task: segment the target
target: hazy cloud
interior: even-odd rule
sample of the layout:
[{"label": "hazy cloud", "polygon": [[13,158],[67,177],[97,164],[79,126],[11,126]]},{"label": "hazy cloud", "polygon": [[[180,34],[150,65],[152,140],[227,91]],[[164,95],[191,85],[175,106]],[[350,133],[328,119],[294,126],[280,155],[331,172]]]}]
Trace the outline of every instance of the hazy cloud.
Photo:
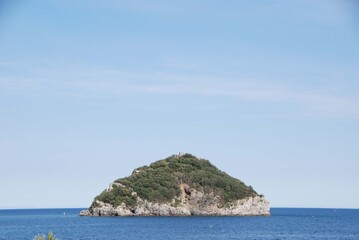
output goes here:
[{"label": "hazy cloud", "polygon": [[54,71],[46,69],[42,69],[34,70],[35,74],[30,77],[7,78],[3,76],[0,79],[0,87],[2,90],[11,89],[16,90],[52,92],[57,95],[63,95],[63,97],[71,97],[76,96],[93,97],[125,95],[134,94],[171,95],[188,95],[208,97],[215,96],[230,98],[234,101],[249,102],[255,103],[290,104],[297,106],[297,114],[303,116],[330,117],[359,117],[359,98],[337,95],[327,93],[320,89],[296,89],[288,86],[276,84],[268,84],[266,79],[247,79],[239,77],[235,78],[222,76],[219,74],[215,76],[197,75],[175,74],[163,72],[132,72],[110,69],[84,69],[74,69],[63,71]]}]

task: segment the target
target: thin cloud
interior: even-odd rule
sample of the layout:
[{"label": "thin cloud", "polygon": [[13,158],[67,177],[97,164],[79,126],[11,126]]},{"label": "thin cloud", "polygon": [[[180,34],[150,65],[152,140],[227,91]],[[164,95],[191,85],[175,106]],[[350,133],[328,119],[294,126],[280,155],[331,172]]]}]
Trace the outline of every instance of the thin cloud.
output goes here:
[{"label": "thin cloud", "polygon": [[234,101],[244,102],[274,104],[290,104],[296,107],[297,115],[317,117],[336,117],[355,118],[359,117],[359,98],[336,95],[313,90],[300,90],[281,85],[264,84],[269,81],[239,78],[232,78],[220,76],[182,75],[161,72],[151,73],[146,73],[130,72],[113,69],[88,69],[87,68],[60,72],[43,69],[35,71],[38,77],[24,78],[0,78],[0,89],[5,89],[53,92],[64,97],[83,96],[94,96],[98,97],[105,96],[111,96],[138,94],[163,95],[188,95],[208,97],[214,96],[230,98]]},{"label": "thin cloud", "polygon": [[140,90],[146,93],[161,94],[191,94],[205,96],[216,96],[231,97],[238,101],[252,102],[256,103],[291,104],[296,105],[300,108],[298,115],[325,117],[359,117],[359,112],[358,108],[359,104],[359,99],[341,96],[337,96],[321,93],[315,93],[312,91],[296,91],[296,90],[283,87],[265,87],[248,84],[248,82],[241,84],[244,80],[239,80],[237,83],[233,82],[230,84],[210,83],[205,86],[194,84],[182,84],[145,86],[141,86]]}]

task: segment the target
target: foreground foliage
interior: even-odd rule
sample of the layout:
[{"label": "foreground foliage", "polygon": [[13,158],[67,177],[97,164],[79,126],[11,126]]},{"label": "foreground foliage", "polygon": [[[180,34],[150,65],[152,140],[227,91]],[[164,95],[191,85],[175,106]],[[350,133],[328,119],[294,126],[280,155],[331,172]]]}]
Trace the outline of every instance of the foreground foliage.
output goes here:
[{"label": "foreground foliage", "polygon": [[47,239],[45,235],[36,235],[33,240],[59,240],[58,238],[54,236],[52,232],[49,232],[47,236]]},{"label": "foreground foliage", "polygon": [[205,193],[212,193],[220,197],[220,201],[224,204],[251,196],[258,195],[251,186],[247,186],[241,181],[228,175],[224,172],[219,170],[207,160],[200,159],[190,154],[186,154],[182,156],[174,155],[165,159],[153,163],[148,166],[144,166],[135,170],[131,176],[116,180],[110,191],[105,190],[98,196],[95,199],[117,206],[124,202],[128,206],[135,206],[137,196],[132,194],[133,190],[141,199],[146,199],[151,202],[158,202],[160,203],[169,202],[180,195],[181,191],[179,186],[182,183],[188,184],[190,187]]}]

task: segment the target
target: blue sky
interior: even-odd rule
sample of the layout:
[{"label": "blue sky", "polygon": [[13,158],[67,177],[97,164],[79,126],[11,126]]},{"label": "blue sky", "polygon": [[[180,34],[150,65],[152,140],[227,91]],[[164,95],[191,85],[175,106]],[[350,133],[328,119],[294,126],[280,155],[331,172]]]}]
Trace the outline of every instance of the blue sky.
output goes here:
[{"label": "blue sky", "polygon": [[1,164],[0,185],[0,208],[88,207],[95,196],[108,186],[111,181],[129,175],[135,168],[183,151],[208,159],[219,168],[251,185],[259,192],[264,194],[274,207],[331,207],[358,208],[359,156],[359,4],[354,1],[171,1],[105,1],[31,0],[27,1],[3,1],[0,5],[0,158]]}]

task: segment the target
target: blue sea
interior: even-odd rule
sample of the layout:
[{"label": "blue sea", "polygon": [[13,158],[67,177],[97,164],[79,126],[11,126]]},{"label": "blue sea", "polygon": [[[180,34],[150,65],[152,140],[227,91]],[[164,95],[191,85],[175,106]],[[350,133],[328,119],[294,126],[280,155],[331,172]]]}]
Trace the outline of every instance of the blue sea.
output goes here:
[{"label": "blue sea", "polygon": [[93,240],[98,239],[114,240],[119,239],[141,239],[145,240],[172,239],[287,239],[354,239],[359,240],[359,210],[345,209],[327,209],[271,208],[271,217],[142,217],[82,217],[78,215],[81,209],[42,209],[20,210],[0,210],[0,240],[18,239],[32,239],[35,235],[52,231],[60,240],[73,239]]}]

